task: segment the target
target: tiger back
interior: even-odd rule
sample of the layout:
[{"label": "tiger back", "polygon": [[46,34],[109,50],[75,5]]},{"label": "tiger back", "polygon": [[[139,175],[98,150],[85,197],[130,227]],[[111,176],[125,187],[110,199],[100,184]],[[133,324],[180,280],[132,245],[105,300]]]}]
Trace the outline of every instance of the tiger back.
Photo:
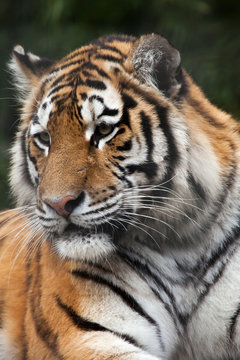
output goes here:
[{"label": "tiger back", "polygon": [[51,61],[26,52],[21,46],[15,47],[10,65],[19,94],[21,105],[21,120],[13,147],[10,180],[12,193],[16,201],[16,209],[1,213],[0,300],[0,359],[133,360],[239,358],[239,302],[240,280],[239,227],[240,212],[239,151],[239,124],[228,115],[211,104],[182,67],[180,55],[162,36],[152,34],[136,38],[123,35],[113,35],[98,39],[74,51],[59,61]]}]

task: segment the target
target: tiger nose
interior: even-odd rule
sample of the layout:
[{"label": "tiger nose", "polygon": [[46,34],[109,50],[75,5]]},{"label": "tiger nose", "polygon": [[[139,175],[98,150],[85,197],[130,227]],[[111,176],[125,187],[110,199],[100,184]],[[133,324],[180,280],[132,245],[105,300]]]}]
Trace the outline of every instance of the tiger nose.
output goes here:
[{"label": "tiger nose", "polygon": [[83,201],[85,197],[85,193],[83,192],[82,191],[78,197],[76,197],[69,195],[57,201],[53,201],[48,199],[45,199],[44,202],[56,211],[60,216],[64,217],[68,217],[79,204]]}]

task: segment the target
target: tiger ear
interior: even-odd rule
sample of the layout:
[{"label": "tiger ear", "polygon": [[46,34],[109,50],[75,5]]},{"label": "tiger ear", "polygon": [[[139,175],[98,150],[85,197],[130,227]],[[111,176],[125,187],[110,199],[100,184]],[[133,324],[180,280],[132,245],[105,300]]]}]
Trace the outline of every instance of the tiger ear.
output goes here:
[{"label": "tiger ear", "polygon": [[23,47],[19,45],[14,47],[12,54],[12,58],[9,64],[9,68],[13,76],[14,80],[14,84],[20,92],[20,96],[24,99],[28,94],[32,88],[36,86],[42,76],[49,71],[53,63],[54,62],[45,58],[41,58],[29,52],[26,53]]},{"label": "tiger ear", "polygon": [[173,97],[177,95],[180,90],[182,79],[181,58],[178,50],[171,46],[169,42],[162,36],[155,34],[141,36],[136,43],[131,55],[130,62],[138,77],[142,82],[159,89],[168,97]]}]

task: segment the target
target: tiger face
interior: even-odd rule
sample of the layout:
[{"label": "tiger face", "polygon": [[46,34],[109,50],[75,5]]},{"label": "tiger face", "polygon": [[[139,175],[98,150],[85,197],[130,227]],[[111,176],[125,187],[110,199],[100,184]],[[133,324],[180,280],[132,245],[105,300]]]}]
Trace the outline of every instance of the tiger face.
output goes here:
[{"label": "tiger face", "polygon": [[175,165],[179,156],[176,143],[167,119],[174,119],[175,128],[181,136],[182,147],[186,136],[185,125],[177,108],[174,103],[183,91],[184,83],[178,51],[171,47],[167,41],[158,35],[149,35],[139,39],[123,36],[115,36],[103,38],[75,51],[58,62],[51,62],[24,51],[21,46],[15,47],[11,68],[23,92],[23,107],[22,120],[15,144],[12,151],[13,161],[11,176],[13,192],[17,199],[18,205],[27,207],[35,221],[40,223],[54,247],[63,258],[80,259],[92,259],[112,252],[120,239],[134,221],[131,216],[143,209],[144,196],[149,196],[151,188],[172,178]]}]

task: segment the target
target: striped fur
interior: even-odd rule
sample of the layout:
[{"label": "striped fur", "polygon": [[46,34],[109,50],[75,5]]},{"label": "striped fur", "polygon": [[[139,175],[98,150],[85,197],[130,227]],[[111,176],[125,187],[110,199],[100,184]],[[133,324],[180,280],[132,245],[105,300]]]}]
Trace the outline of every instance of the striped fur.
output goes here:
[{"label": "striped fur", "polygon": [[20,126],[12,149],[11,186],[18,208],[1,213],[0,359],[108,360],[112,359],[137,360],[240,359],[240,250],[239,246],[240,218],[240,148],[239,125],[228,115],[211,104],[181,66],[179,52],[160,36],[152,34],[138,38],[114,35],[98,39],[54,63],[26,52],[19,46],[15,48],[10,66],[21,94],[22,113]]}]

